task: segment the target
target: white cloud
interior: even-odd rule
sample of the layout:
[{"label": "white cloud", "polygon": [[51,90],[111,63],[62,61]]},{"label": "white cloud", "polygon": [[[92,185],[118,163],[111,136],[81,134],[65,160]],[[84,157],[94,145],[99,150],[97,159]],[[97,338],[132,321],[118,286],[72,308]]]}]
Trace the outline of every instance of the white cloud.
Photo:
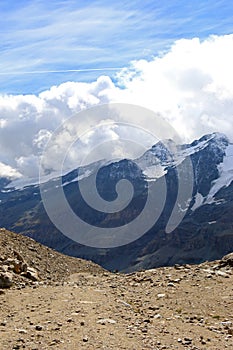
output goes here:
[{"label": "white cloud", "polygon": [[6,177],[12,179],[12,180],[17,179],[22,177],[22,174],[17,171],[10,166],[5,164],[1,162],[0,163],[0,176],[2,177]]},{"label": "white cloud", "polygon": [[141,105],[148,107],[155,111],[157,111],[174,126],[181,136],[188,140],[198,137],[205,133],[216,131],[221,131],[233,139],[233,130],[232,126],[233,114],[233,69],[232,65],[233,59],[233,35],[228,35],[224,36],[212,36],[205,41],[201,41],[197,38],[190,40],[183,39],[174,43],[169,52],[149,62],[144,60],[133,62],[130,70],[126,69],[120,73],[119,78],[120,84],[124,86],[125,90],[121,92],[121,98],[126,101],[136,102]]},{"label": "white cloud", "polygon": [[[84,109],[89,108],[95,105],[108,102],[112,92],[117,89],[108,77],[102,77],[92,83],[81,83],[69,82],[56,86],[51,87],[51,89],[42,93],[37,96],[31,95],[4,95],[0,96],[0,160],[12,167],[19,170],[25,177],[34,177],[38,172],[38,168],[39,156],[54,130],[59,127],[61,123],[72,115]],[[63,153],[66,146],[66,139],[62,137],[60,146],[64,146],[61,150]],[[0,177],[6,171],[2,172],[0,167]]]},{"label": "white cloud", "polygon": [[38,151],[43,151],[43,150],[50,139],[53,133],[45,129],[41,129],[35,136],[33,141],[33,145],[35,145],[37,147]]},{"label": "white cloud", "polygon": [[38,161],[38,156],[34,155],[24,156],[22,156],[16,159],[17,169],[19,169],[20,172],[25,175],[29,178],[36,178],[38,175],[39,170]]},{"label": "white cloud", "polygon": [[[73,114],[96,105],[112,101],[130,103],[149,108],[161,116],[169,122],[186,142],[210,132],[219,131],[224,133],[233,139],[233,130],[232,126],[233,116],[233,34],[224,36],[212,36],[202,42],[197,38],[190,40],[181,39],[175,42],[168,52],[161,54],[150,61],[142,60],[132,62],[131,67],[123,69],[117,77],[115,83],[107,76],[100,77],[97,81],[90,83],[67,82],[58,86],[54,86],[38,95],[0,95],[0,161],[6,165],[28,177],[35,177],[38,171],[38,158],[55,129]],[[70,153],[67,163],[68,167],[77,166],[77,162],[100,140],[116,140],[127,137],[127,132],[132,134],[132,129],[120,129],[109,125],[86,135],[81,141],[83,148],[83,153],[77,154],[74,147]],[[63,152],[69,143],[72,129],[61,135],[59,143],[51,155],[54,159],[53,165],[55,169],[56,159],[56,152]],[[119,155],[121,148],[120,143],[118,149],[113,150],[113,155]],[[0,166],[0,176],[6,171]],[[80,120],[80,124],[85,125],[85,120]]]}]

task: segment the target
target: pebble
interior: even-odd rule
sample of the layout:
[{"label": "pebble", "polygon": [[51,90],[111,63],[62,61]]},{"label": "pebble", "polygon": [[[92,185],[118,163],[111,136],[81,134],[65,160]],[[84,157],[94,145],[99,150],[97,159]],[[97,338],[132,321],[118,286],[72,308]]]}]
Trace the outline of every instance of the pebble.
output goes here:
[{"label": "pebble", "polygon": [[26,334],[28,332],[24,329],[18,329],[18,332],[21,334]]},{"label": "pebble", "polygon": [[88,342],[88,337],[86,336],[83,337],[83,342]]},{"label": "pebble", "polygon": [[221,271],[216,271],[216,273],[215,271],[216,275],[226,278],[227,278],[231,277],[225,272]]},{"label": "pebble", "polygon": [[170,282],[166,285],[169,287],[176,287],[174,283]]},{"label": "pebble", "polygon": [[160,314],[156,314],[154,317],[154,319],[158,319],[162,317]]},{"label": "pebble", "polygon": [[117,322],[115,320],[111,319],[101,319],[97,321],[98,324],[105,325],[107,323],[111,324],[115,324]]},{"label": "pebble", "polygon": [[156,297],[161,298],[163,298],[167,295],[163,293],[160,293],[156,295],[158,296]]}]

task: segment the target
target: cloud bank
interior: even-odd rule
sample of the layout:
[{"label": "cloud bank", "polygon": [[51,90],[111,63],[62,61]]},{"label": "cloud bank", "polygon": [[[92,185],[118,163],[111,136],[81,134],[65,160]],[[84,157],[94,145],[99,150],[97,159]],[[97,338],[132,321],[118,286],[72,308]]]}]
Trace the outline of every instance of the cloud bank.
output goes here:
[{"label": "cloud bank", "polygon": [[[107,76],[102,76],[92,83],[68,82],[55,86],[37,95],[0,95],[0,176],[5,176],[8,168],[10,176],[38,177],[38,170],[39,158],[47,142],[56,128],[73,114],[90,107],[109,102],[122,102],[135,104],[149,108],[160,115],[172,125],[186,143],[206,133],[217,131],[224,133],[233,141],[233,66],[233,34],[224,36],[212,36],[205,40],[201,41],[197,38],[191,39],[182,39],[175,42],[167,52],[162,53],[149,61],[145,60],[133,61],[129,68],[125,68],[115,77],[114,82]],[[120,131],[108,125],[108,128],[99,130],[88,135],[83,142],[83,150],[88,152],[88,146],[93,147],[96,138],[101,139],[116,139],[120,137]],[[69,166],[77,167],[77,158],[74,158],[74,165],[70,161]],[[61,148],[66,146],[61,141]]]}]

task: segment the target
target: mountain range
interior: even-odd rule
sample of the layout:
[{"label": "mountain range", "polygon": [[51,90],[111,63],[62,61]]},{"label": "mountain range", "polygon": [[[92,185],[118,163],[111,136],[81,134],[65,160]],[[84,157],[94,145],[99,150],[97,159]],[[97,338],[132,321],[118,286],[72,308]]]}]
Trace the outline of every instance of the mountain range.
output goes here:
[{"label": "mountain range", "polygon": [[[128,159],[108,163],[100,162],[75,169],[60,178],[56,177],[45,182],[42,187],[52,194],[56,186],[62,186],[65,195],[74,213],[94,227],[101,227],[107,229],[114,227],[121,227],[133,221],[144,209],[147,200],[155,184],[159,188],[166,184],[166,194],[165,199],[159,196],[154,208],[150,208],[150,215],[159,210],[160,202],[164,202],[158,220],[140,237],[124,245],[112,248],[90,247],[86,245],[77,243],[61,233],[52,223],[45,210],[41,196],[39,183],[25,184],[19,180],[13,181],[8,177],[0,178],[0,218],[1,226],[14,231],[33,238],[39,242],[68,255],[92,260],[110,270],[116,270],[128,272],[163,266],[188,263],[200,263],[207,260],[216,260],[233,251],[233,145],[224,134],[214,133],[202,137],[190,144],[179,145],[174,148],[173,141],[159,142],[145,152],[140,158],[132,160]],[[129,180],[133,187],[133,194],[132,199],[122,211],[110,212],[99,211],[91,207],[85,202],[80,189],[87,187],[91,178],[96,179],[96,186],[101,197],[109,203],[117,198],[116,185],[122,179]],[[167,229],[169,221],[179,219],[179,214],[181,219],[177,227],[171,230]],[[192,174],[188,170],[186,164],[189,161],[192,167]],[[184,193],[179,203],[179,193],[183,186]],[[64,214],[59,211],[59,202],[55,206],[59,216]],[[91,198],[93,189],[89,188],[89,195]],[[184,183],[181,187],[180,183],[181,178]],[[97,167],[99,172],[94,172]]]}]

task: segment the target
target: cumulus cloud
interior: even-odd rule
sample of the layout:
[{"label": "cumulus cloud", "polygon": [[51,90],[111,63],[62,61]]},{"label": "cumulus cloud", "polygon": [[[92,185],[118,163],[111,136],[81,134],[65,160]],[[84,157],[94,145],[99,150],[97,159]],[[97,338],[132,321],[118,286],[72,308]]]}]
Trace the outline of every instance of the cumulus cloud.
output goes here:
[{"label": "cumulus cloud", "polygon": [[[74,114],[84,109],[100,104],[108,102],[112,92],[117,89],[114,85],[109,77],[104,76],[91,83],[68,82],[57,86],[50,87],[51,89],[43,92],[37,96],[33,95],[0,95],[0,160],[14,169],[16,169],[26,177],[38,177],[39,157],[54,131],[66,120]],[[64,134],[61,138],[61,152],[65,151],[66,144]],[[5,176],[6,171],[2,172],[0,167],[0,176]]]},{"label": "cumulus cloud", "polygon": [[181,39],[174,43],[169,52],[160,55],[150,62],[143,60],[133,62],[130,70],[126,69],[121,72],[118,76],[118,80],[125,90],[121,92],[121,98],[126,101],[136,102],[141,105],[148,107],[155,111],[159,112],[165,119],[169,121],[187,142],[206,133],[212,132],[217,130],[227,134],[231,138],[233,138],[232,120],[233,120],[233,69],[232,65],[233,59],[233,35],[227,35],[225,36],[212,36],[202,42],[197,38],[190,40]]},{"label": "cumulus cloud", "polygon": [[[5,175],[8,168],[10,174],[15,168],[15,176],[21,174],[26,177],[37,177],[39,160],[44,148],[55,130],[72,115],[78,112],[100,104],[111,102],[122,102],[136,104],[151,109],[171,124],[182,138],[184,142],[188,142],[207,133],[218,131],[225,133],[229,138],[233,139],[233,130],[232,126],[233,116],[233,34],[223,36],[212,36],[201,42],[198,38],[177,40],[167,52],[161,53],[150,61],[142,60],[132,62],[130,67],[122,70],[113,82],[108,76],[103,76],[91,83],[69,82],[54,86],[38,95],[0,95],[0,162],[0,176]],[[78,154],[74,146],[70,151],[67,163],[67,168],[76,167],[81,158],[101,140],[120,140],[123,136],[127,139],[127,133],[132,134],[132,128],[118,128],[114,125],[102,126],[100,128],[90,131],[80,141]],[[56,148],[51,155],[52,170],[56,168],[56,152],[63,152],[69,143],[72,129],[61,135]],[[112,151],[113,155],[118,155],[123,151],[119,143],[118,148]],[[84,125],[86,120],[80,120],[80,124]],[[145,137],[138,132],[137,137]],[[99,153],[99,157],[106,156]]]},{"label": "cumulus cloud", "polygon": [[22,177],[22,174],[10,166],[5,164],[1,162],[0,163],[0,176],[8,178],[12,180],[17,179]]}]

